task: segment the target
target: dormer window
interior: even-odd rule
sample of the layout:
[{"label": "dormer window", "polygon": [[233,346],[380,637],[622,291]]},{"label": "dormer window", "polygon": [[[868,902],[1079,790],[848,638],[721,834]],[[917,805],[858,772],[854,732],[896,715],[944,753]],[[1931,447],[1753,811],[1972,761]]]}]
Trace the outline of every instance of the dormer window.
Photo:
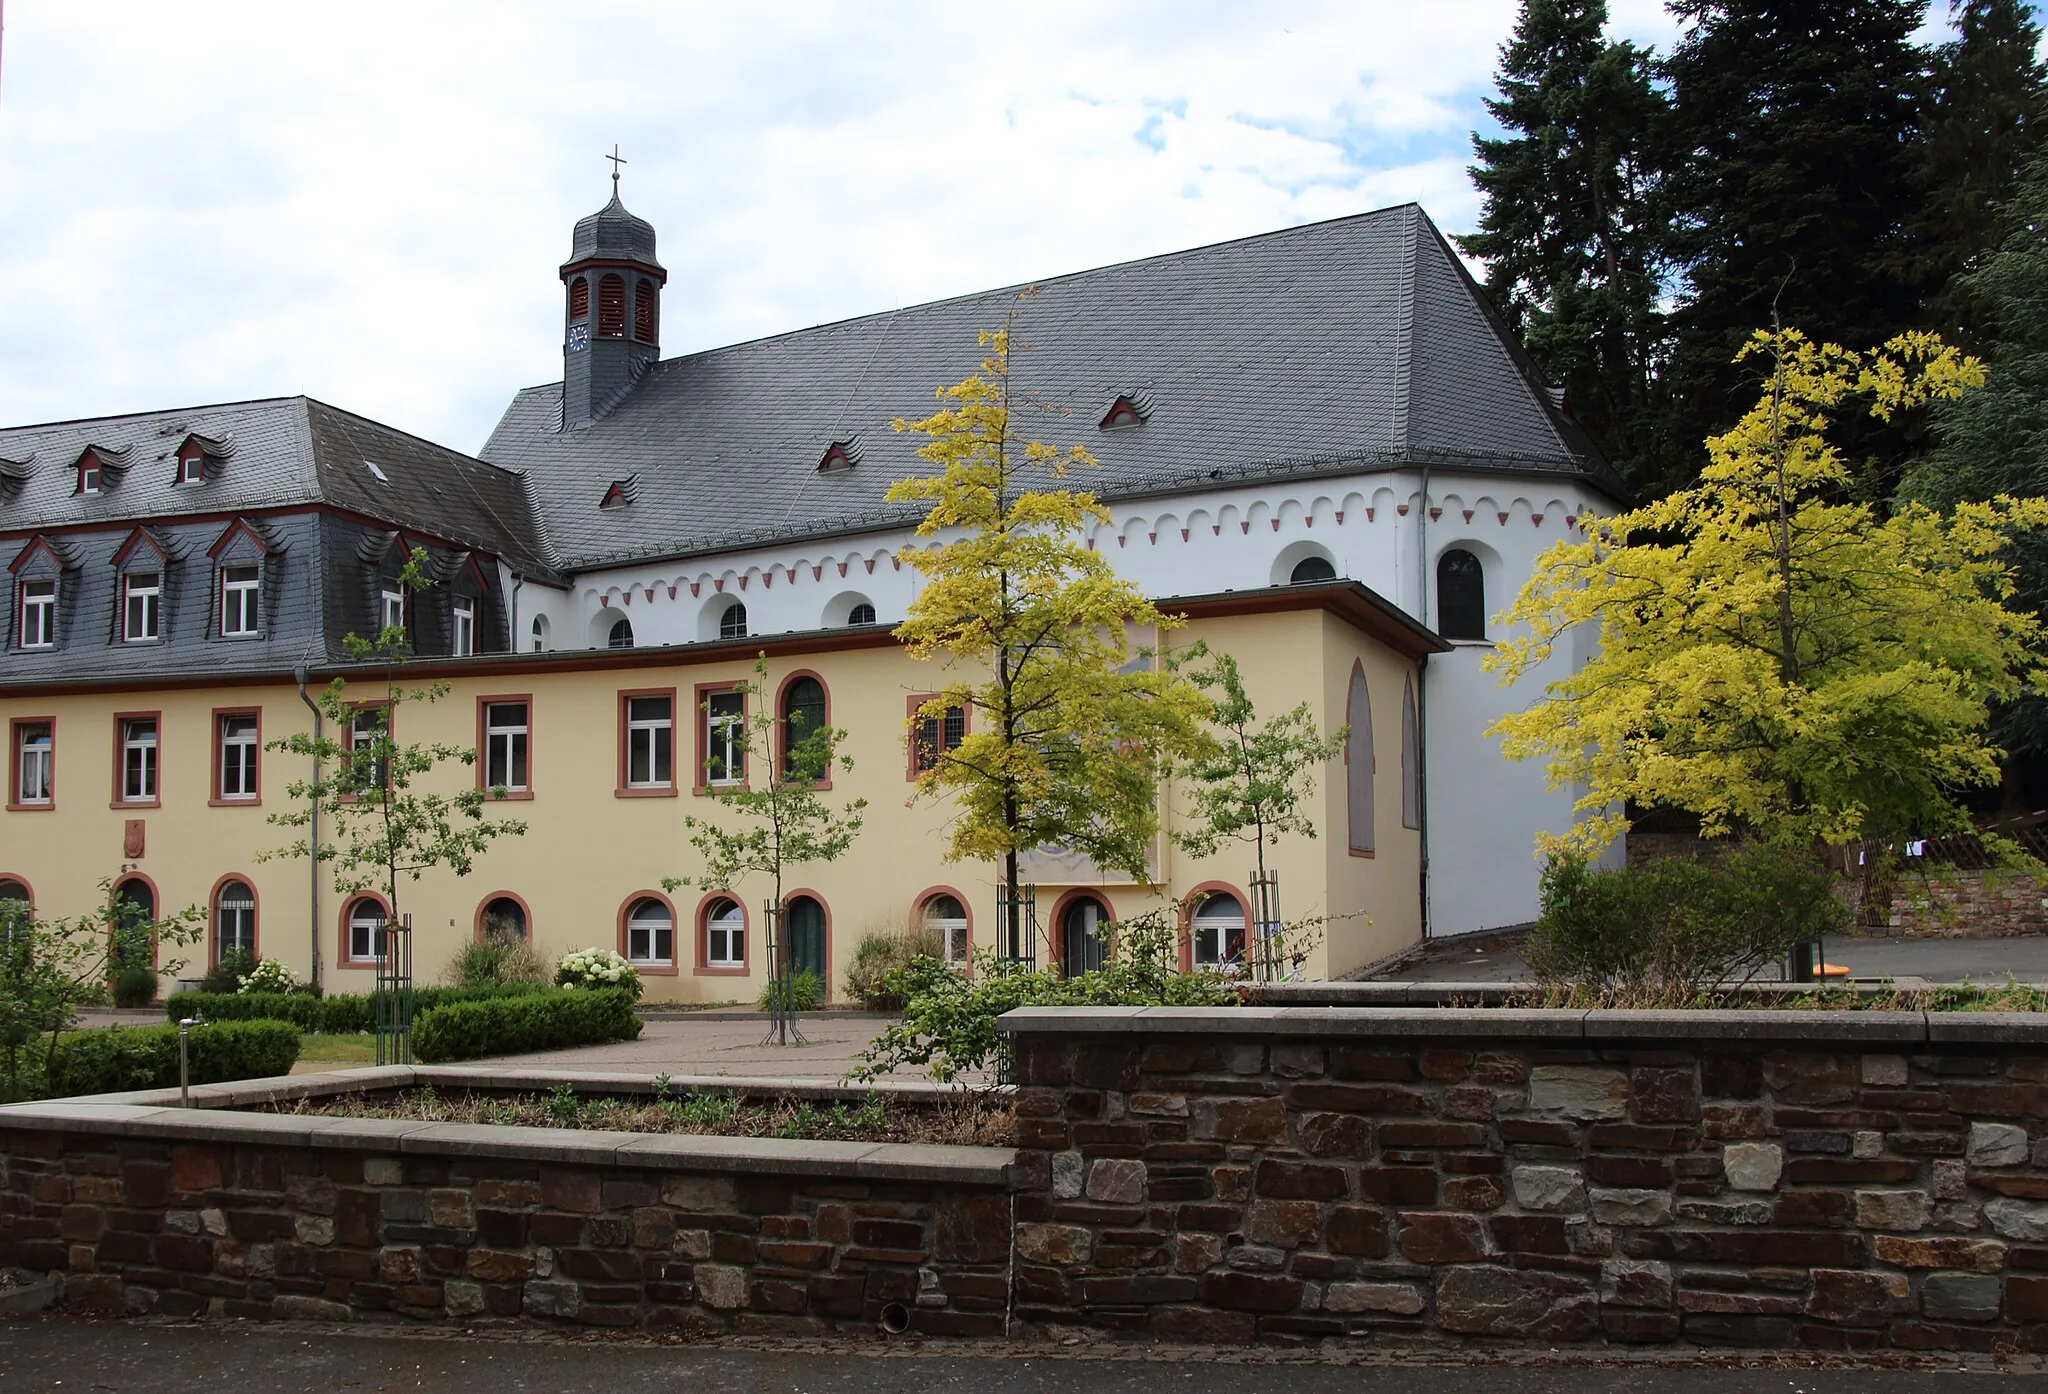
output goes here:
[{"label": "dormer window", "polygon": [[457,597],[452,604],[453,629],[452,634],[452,656],[470,656],[476,653],[476,604],[474,599],[466,597]]},{"label": "dormer window", "polygon": [[827,473],[849,470],[858,462],[861,454],[858,440],[834,441],[824,453],[817,466],[818,472]]},{"label": "dormer window", "polygon": [[77,492],[81,495],[98,495],[102,490],[102,468],[96,457],[89,456],[79,464]]},{"label": "dormer window", "polygon": [[407,597],[402,587],[387,585],[380,590],[380,630],[404,629],[406,623]]},{"label": "dormer window", "polygon": [[255,637],[260,631],[260,568],[256,566],[232,566],[221,569],[221,619],[220,630],[223,637]]},{"label": "dormer window", "polygon": [[57,582],[53,580],[30,580],[21,583],[17,634],[19,647],[23,649],[54,648],[56,636],[56,614]]},{"label": "dormer window", "polygon": [[601,499],[600,508],[609,510],[627,507],[634,502],[637,496],[637,475],[614,481],[609,485]]},{"label": "dormer window", "polygon": [[193,453],[179,456],[177,484],[183,486],[200,484],[204,482],[205,472],[205,461],[203,453]]},{"label": "dormer window", "polygon": [[160,638],[161,598],[161,572],[132,572],[123,577],[123,641],[129,643],[157,642]]},{"label": "dormer window", "polygon": [[1099,423],[1100,430],[1111,430],[1135,427],[1141,424],[1148,414],[1149,403],[1141,393],[1127,393],[1117,396]]}]

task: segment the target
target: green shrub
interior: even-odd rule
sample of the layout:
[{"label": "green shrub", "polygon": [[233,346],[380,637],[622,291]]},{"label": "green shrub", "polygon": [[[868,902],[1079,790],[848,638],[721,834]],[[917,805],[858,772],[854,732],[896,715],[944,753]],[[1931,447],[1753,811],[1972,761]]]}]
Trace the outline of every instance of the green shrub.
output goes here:
[{"label": "green shrub", "polygon": [[201,990],[210,993],[230,993],[239,991],[244,981],[255,967],[255,959],[249,951],[237,948],[222,953],[213,968],[207,972],[201,981]]},{"label": "green shrub", "polygon": [[824,998],[823,984],[818,975],[808,970],[803,970],[777,981],[764,985],[758,1002],[763,1011],[776,1011],[778,998],[782,1010],[789,1012],[815,1011],[822,1003]]},{"label": "green shrub", "polygon": [[[209,1021],[267,1018],[292,1022],[303,1031],[330,1034],[347,1034],[375,1030],[375,994],[337,994],[321,998],[299,993],[248,993],[228,994],[190,993],[177,996],[167,1007],[172,1021],[198,1012]],[[514,983],[472,988],[450,987],[423,987],[414,989],[414,1018],[428,1010],[452,1002],[528,995],[546,990],[538,984]]]},{"label": "green shrub", "polygon": [[1617,871],[1593,871],[1579,858],[1553,858],[1542,875],[1540,917],[1523,948],[1524,957],[1541,981],[1591,989],[1601,993],[1685,995],[1726,982],[1745,980],[1786,956],[1795,944],[1847,929],[1850,915],[1835,889],[1834,875],[1806,852],[1753,842],[1713,864],[1668,858]]},{"label": "green shrub", "polygon": [[450,983],[463,988],[493,985],[501,981],[501,970],[510,948],[502,940],[488,939],[464,945],[451,960],[443,977]]},{"label": "green shrub", "polygon": [[891,976],[920,957],[936,960],[943,958],[944,949],[937,932],[920,927],[894,931],[871,931],[863,935],[856,946],[847,971],[846,984],[848,993],[872,1011],[901,1011],[906,1003],[902,993],[891,985]]},{"label": "green shrub", "polygon": [[642,1029],[630,994],[621,988],[565,989],[447,1002],[415,1017],[412,1041],[415,1057],[423,1064],[635,1039]]},{"label": "green shrub", "polygon": [[149,1007],[157,1002],[158,976],[153,967],[137,964],[119,968],[114,976],[113,999],[115,1007],[126,1008]]},{"label": "green shrub", "polygon": [[[44,1087],[49,1096],[61,1096],[171,1087],[178,1085],[178,1027],[165,1026],[132,1029],[120,1027],[69,1034],[61,1038]],[[299,1056],[299,1031],[289,1023],[267,1020],[222,1022],[192,1029],[188,1041],[189,1079],[194,1085],[288,1074]]]}]

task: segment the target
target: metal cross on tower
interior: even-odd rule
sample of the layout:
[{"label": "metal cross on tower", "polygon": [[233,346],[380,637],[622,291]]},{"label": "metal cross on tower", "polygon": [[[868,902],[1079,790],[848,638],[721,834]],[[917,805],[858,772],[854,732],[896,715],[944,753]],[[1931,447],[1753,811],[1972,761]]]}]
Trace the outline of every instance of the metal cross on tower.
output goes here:
[{"label": "metal cross on tower", "polygon": [[619,146],[615,143],[613,152],[609,155],[604,157],[614,163],[614,169],[611,176],[614,184],[614,195],[617,196],[620,176],[619,166],[628,161],[618,154]]}]

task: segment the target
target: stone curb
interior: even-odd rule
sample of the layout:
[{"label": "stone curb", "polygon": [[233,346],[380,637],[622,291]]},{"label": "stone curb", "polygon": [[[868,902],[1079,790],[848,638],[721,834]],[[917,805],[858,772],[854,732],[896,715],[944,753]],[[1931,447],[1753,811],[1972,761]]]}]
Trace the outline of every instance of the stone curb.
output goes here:
[{"label": "stone curb", "polygon": [[1238,1037],[1405,1037],[1559,1039],[1614,1041],[1723,1040],[1731,1043],[1835,1041],[1892,1045],[1935,1043],[2048,1046],[2048,1013],[1809,1012],[1792,1010],[1664,1011],[1589,1011],[1574,1009],[1256,1006],[1252,1007],[1028,1007],[1015,1009],[998,1018],[998,1028],[1013,1036],[1067,1035],[1082,1036],[1214,1034]]}]

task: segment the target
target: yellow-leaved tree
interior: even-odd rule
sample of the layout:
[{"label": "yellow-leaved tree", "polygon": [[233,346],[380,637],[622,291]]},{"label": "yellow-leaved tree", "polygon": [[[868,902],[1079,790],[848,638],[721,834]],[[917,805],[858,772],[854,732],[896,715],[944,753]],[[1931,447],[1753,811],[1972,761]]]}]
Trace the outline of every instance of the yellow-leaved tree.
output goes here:
[{"label": "yellow-leaved tree", "polygon": [[2048,525],[2048,500],[2001,497],[1939,513],[1908,503],[1887,514],[1853,496],[1851,469],[1827,438],[1838,414],[1865,410],[1879,419],[1983,384],[1983,367],[1929,334],[1906,334],[1867,354],[1811,342],[1794,330],[1759,331],[1739,356],[1767,362],[1765,395],[1731,432],[1712,439],[1700,484],[1615,518],[1582,517],[1583,539],[1552,546],[1504,618],[1515,632],[1486,662],[1507,684],[1533,671],[1574,626],[1598,626],[1599,652],[1581,669],[1491,727],[1511,759],[1544,759],[1550,788],[1577,787],[1580,820],[1569,834],[1547,838],[1538,850],[1593,855],[1626,829],[1628,805],[1692,810],[1708,836],[1738,833],[1802,845],[1941,833],[1969,826],[1959,793],[1997,781],[2000,752],[1985,736],[1990,708],[2041,677],[2041,635],[2036,619],[2007,607],[2014,580],[2003,550],[2014,531]]},{"label": "yellow-leaved tree", "polygon": [[[987,355],[979,372],[936,393],[942,408],[923,420],[893,424],[929,437],[918,453],[939,472],[892,483],[887,499],[930,506],[900,558],[926,579],[896,634],[913,658],[944,661],[950,681],[911,718],[910,740],[937,734],[917,751],[919,794],[951,793],[960,806],[949,832],[948,859],[999,861],[1011,918],[1000,929],[1002,953],[1013,958],[1024,950],[1017,913],[1020,852],[1056,844],[1145,882],[1158,830],[1157,786],[1161,764],[1199,749],[1207,699],[1133,641],[1138,631],[1165,632],[1182,622],[1161,612],[1083,541],[1087,522],[1109,523],[1109,513],[1090,492],[1046,486],[1095,461],[1079,445],[1062,450],[1018,431],[1012,392],[1014,310],[1003,328],[979,336]],[[961,713],[947,740],[948,711]]]}]

